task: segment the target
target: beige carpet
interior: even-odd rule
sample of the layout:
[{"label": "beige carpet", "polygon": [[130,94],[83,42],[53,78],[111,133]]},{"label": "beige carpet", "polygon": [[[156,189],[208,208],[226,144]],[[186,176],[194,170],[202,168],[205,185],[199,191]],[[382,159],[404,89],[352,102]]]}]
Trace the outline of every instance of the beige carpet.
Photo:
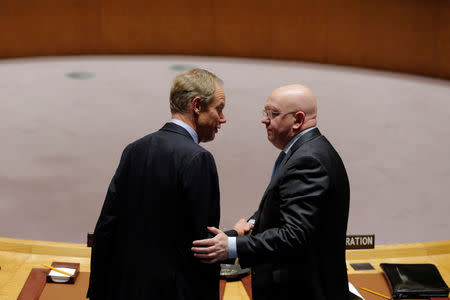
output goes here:
[{"label": "beige carpet", "polygon": [[[402,243],[449,239],[450,183],[450,81],[410,75],[345,67],[306,63],[263,60],[170,56],[112,56],[84,57],[67,57],[0,60],[0,138],[1,142],[0,181],[0,236],[52,241],[85,242],[86,232],[93,230],[110,180],[117,166],[121,152],[126,144],[159,128],[170,118],[168,100],[170,82],[180,69],[195,66],[209,69],[222,77],[227,98],[226,116],[228,120],[213,142],[203,145],[215,155],[221,183],[222,227],[230,227],[238,218],[248,216],[256,209],[270,176],[272,166],[278,152],[266,139],[264,126],[260,122],[260,112],[269,93],[278,86],[297,82],[308,85],[317,96],[319,105],[319,127],[341,154],[349,174],[351,185],[351,206],[348,234],[376,233],[376,244]],[[73,79],[66,76],[69,72],[88,72],[94,76],[86,79]]]}]

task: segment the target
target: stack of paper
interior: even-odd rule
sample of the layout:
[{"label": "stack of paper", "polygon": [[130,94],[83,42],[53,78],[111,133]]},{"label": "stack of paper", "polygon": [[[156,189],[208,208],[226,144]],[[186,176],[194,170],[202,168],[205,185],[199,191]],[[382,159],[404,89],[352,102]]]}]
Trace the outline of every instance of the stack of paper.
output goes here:
[{"label": "stack of paper", "polygon": [[[54,282],[65,282],[69,281],[70,277],[70,276],[63,274],[54,270],[51,270],[49,274],[49,275]],[[76,272],[76,269],[72,268],[61,267],[57,267],[57,269],[63,271],[72,275]]]}]

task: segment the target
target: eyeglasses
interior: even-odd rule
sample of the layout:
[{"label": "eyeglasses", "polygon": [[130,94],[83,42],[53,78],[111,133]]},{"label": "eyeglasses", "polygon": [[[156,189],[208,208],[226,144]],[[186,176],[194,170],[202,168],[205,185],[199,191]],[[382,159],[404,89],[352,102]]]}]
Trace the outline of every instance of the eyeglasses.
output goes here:
[{"label": "eyeglasses", "polygon": [[297,110],[292,110],[283,112],[275,111],[269,109],[266,109],[262,110],[262,115],[263,117],[267,117],[270,121],[271,120],[277,116],[283,114],[293,113],[299,111]]}]

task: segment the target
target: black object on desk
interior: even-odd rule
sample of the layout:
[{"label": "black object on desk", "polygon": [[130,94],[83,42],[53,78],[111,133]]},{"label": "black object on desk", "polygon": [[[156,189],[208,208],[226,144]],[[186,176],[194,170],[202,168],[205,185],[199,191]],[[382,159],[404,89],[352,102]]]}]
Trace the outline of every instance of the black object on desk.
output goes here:
[{"label": "black object on desk", "polygon": [[393,264],[383,263],[379,265],[383,270],[391,287],[392,293],[392,297],[395,299],[428,299],[431,297],[447,297],[449,293],[449,289],[435,265],[431,264]]},{"label": "black object on desk", "polygon": [[371,270],[375,270],[375,268],[369,263],[353,263],[351,264],[350,264],[355,271]]}]

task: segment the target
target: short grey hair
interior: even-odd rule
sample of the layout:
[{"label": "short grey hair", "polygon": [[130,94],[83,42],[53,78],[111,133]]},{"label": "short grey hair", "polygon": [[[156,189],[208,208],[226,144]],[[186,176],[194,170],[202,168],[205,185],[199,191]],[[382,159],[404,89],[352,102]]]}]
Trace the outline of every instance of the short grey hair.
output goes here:
[{"label": "short grey hair", "polygon": [[196,97],[199,97],[201,103],[208,105],[214,96],[215,84],[223,85],[223,81],[214,74],[206,70],[197,68],[182,73],[175,77],[170,92],[170,107],[171,113],[183,113],[187,112],[191,101]]}]

